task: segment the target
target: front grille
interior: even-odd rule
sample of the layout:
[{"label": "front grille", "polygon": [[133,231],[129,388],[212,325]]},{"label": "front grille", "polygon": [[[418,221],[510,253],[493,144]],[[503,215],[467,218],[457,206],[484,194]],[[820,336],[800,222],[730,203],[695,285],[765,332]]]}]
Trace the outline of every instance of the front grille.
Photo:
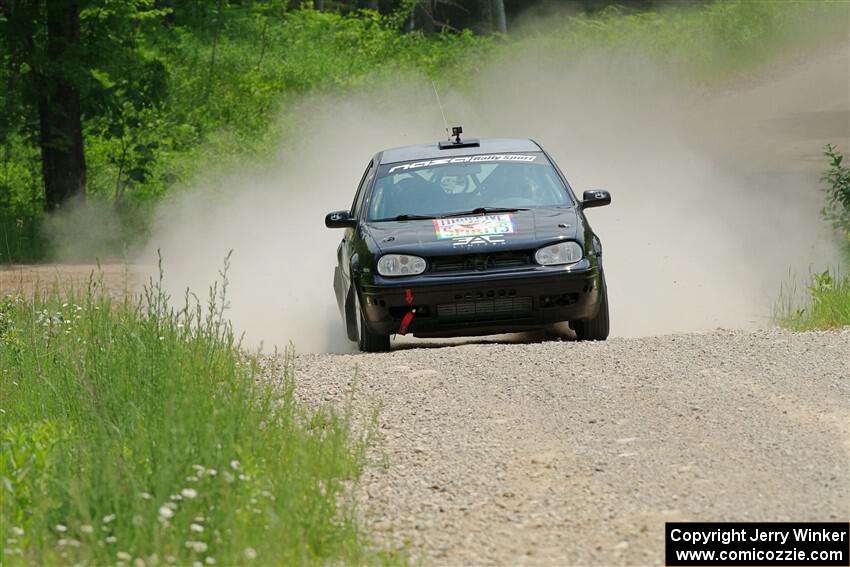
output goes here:
[{"label": "front grille", "polygon": [[499,298],[437,305],[437,315],[439,322],[484,321],[518,318],[529,316],[532,311],[532,297],[501,297]]},{"label": "front grille", "polygon": [[472,272],[490,270],[508,270],[526,267],[531,264],[531,253],[527,251],[504,252],[456,255],[436,257],[429,258],[430,271],[439,273],[454,272]]}]

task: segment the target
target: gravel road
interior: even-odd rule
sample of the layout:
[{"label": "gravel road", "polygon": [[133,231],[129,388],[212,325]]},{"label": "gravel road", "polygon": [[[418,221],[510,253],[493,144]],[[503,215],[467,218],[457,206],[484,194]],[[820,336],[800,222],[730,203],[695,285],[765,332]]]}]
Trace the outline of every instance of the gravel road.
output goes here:
[{"label": "gravel road", "polygon": [[380,546],[409,546],[412,557],[432,565],[662,565],[665,520],[847,520],[850,504],[850,329],[840,332],[726,331],[585,343],[557,341],[517,344],[411,345],[387,354],[299,355],[294,360],[300,395],[309,403],[341,403],[356,381],[354,409],[363,414],[378,406],[380,435],[373,449],[371,464],[357,492],[367,526]]}]

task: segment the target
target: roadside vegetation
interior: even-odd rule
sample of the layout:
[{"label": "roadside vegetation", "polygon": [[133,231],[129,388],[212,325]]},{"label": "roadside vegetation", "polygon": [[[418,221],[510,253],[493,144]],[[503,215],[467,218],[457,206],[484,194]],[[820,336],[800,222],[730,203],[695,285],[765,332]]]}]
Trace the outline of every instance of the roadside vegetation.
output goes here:
[{"label": "roadside vegetation", "polygon": [[[647,53],[694,82],[720,80],[771,61],[780,55],[811,49],[840,35],[848,11],[842,3],[720,0],[705,4],[642,3],[652,9],[619,8],[589,9],[604,4],[587,0],[588,12],[538,17],[509,14],[508,34],[499,34],[484,16],[489,2],[479,1],[475,10],[458,9],[453,3],[395,2],[335,2],[335,11],[322,11],[284,1],[195,3],[142,1],[120,3],[92,0],[80,14],[82,45],[63,65],[70,73],[51,78],[33,76],[38,60],[27,60],[26,41],[44,42],[43,31],[27,28],[7,9],[0,14],[0,98],[0,262],[50,260],[52,252],[45,225],[45,213],[74,195],[55,195],[56,184],[44,180],[35,79],[78,87],[83,97],[81,122],[85,161],[85,183],[78,191],[118,217],[110,243],[97,252],[120,257],[126,243],[146,235],[151,210],[162,197],[198,179],[246,162],[269,160],[292,133],[297,102],[323,92],[341,92],[386,83],[406,74],[420,75],[461,88],[483,65],[529,51],[563,66],[592,49]],[[381,11],[351,9],[367,5],[380,7]],[[38,17],[25,20],[30,28]]]},{"label": "roadside vegetation", "polygon": [[324,409],[306,410],[294,400],[291,368],[284,368],[280,384],[258,384],[258,359],[242,351],[223,315],[225,287],[213,289],[204,307],[190,297],[182,310],[174,310],[156,282],[140,300],[115,300],[94,280],[86,289],[47,293],[33,298],[7,297],[0,302],[0,410],[3,425],[0,434],[0,524],[4,565],[213,564],[230,565],[395,564],[394,558],[369,553],[343,488],[360,474],[367,436],[353,433],[347,415]]},{"label": "roadside vegetation", "polygon": [[781,325],[794,330],[828,329],[850,326],[850,168],[845,163],[845,157],[838,148],[828,144],[823,151],[829,162],[829,167],[821,180],[824,185],[827,203],[822,212],[824,219],[832,224],[838,237],[842,239],[845,256],[842,268],[830,269],[812,275],[801,306],[796,289],[784,289],[777,307],[777,317]]}]

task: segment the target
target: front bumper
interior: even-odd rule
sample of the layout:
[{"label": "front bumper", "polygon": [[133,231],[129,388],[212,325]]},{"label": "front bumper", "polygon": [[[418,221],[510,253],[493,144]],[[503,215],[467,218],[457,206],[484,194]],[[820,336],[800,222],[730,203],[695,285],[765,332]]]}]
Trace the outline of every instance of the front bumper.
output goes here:
[{"label": "front bumper", "polygon": [[402,279],[376,278],[358,286],[359,301],[365,322],[373,332],[386,335],[398,333],[405,315],[415,309],[415,313],[406,331],[411,334],[424,337],[477,335],[530,330],[555,323],[594,317],[598,308],[602,283],[597,265],[585,259],[570,267],[536,267],[521,271],[485,272],[445,275],[426,275]]}]

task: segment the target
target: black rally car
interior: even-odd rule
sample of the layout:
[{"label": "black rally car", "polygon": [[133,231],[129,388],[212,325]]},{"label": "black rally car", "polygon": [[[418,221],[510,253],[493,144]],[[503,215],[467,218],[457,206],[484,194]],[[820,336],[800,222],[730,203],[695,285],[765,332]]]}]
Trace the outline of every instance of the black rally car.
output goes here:
[{"label": "black rally car", "polygon": [[568,320],[579,340],[605,340],[609,331],[609,315],[600,241],[585,218],[584,209],[610,204],[608,191],[587,190],[579,201],[551,158],[535,141],[519,139],[461,140],[458,126],[451,141],[383,150],[373,157],[363,174],[351,209],[327,214],[326,227],[346,229],[338,250],[333,285],[348,336],[364,351],[389,350],[391,335],[410,333],[418,337],[466,336],[529,330]]}]

